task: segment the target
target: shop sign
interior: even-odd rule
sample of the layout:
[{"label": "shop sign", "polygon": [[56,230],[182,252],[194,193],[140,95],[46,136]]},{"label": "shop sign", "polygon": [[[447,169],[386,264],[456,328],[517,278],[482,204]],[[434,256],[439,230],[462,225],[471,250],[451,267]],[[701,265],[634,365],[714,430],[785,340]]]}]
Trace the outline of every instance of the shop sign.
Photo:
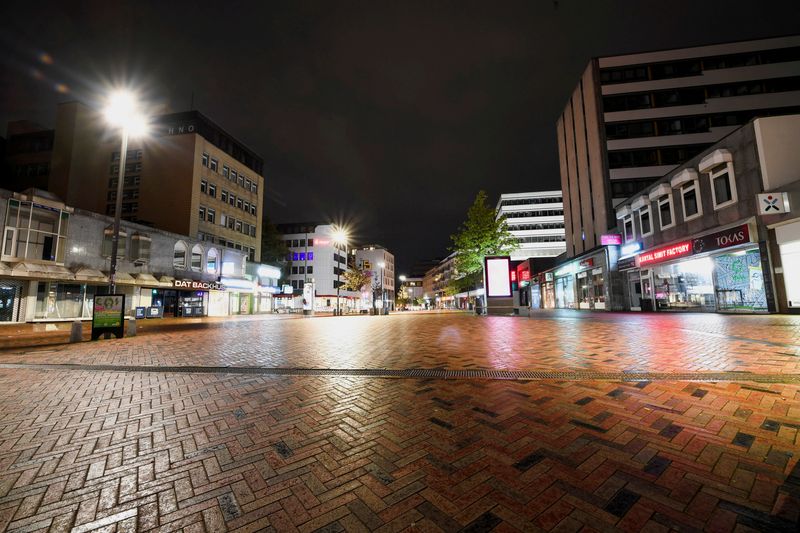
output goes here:
[{"label": "shop sign", "polygon": [[579,267],[582,268],[588,268],[594,266],[594,262],[593,258],[589,258],[587,259],[581,260],[579,263]]},{"label": "shop sign", "polygon": [[553,280],[553,274],[552,272],[549,272],[545,273],[545,281],[550,282],[554,281]]},{"label": "shop sign", "polygon": [[638,252],[642,249],[642,244],[638,241],[631,243],[625,245],[620,248],[620,252],[621,256],[629,256],[634,254]]},{"label": "shop sign", "polygon": [[693,253],[698,254],[703,252],[716,250],[750,242],[749,229],[747,223],[740,226],[698,238],[693,240]]},{"label": "shop sign", "polygon": [[122,294],[110,294],[108,295],[96,295],[94,299],[92,321],[91,339],[95,340],[104,334],[109,333],[114,335],[118,338],[122,338],[124,333],[124,312],[125,296]]},{"label": "shop sign", "polygon": [[769,193],[758,194],[758,206],[760,215],[783,214],[790,212],[790,207],[788,194],[784,192],[775,192]]},{"label": "shop sign", "polygon": [[605,234],[601,236],[601,245],[622,245],[622,234]]},{"label": "shop sign", "polygon": [[645,265],[658,263],[689,255],[692,253],[692,241],[686,241],[669,246],[641,253],[636,257],[637,265],[641,267]]},{"label": "shop sign", "polygon": [[603,273],[603,269],[601,268],[597,268],[592,270],[592,275],[599,275]]},{"label": "shop sign", "polygon": [[286,295],[290,295],[293,294],[293,289],[292,285],[288,284],[284,284],[282,287],[282,293]]},{"label": "shop sign", "polygon": [[624,270],[631,269],[636,267],[636,257],[626,257],[628,258],[619,259],[617,262],[617,270]]},{"label": "shop sign", "polygon": [[217,282],[208,282],[192,280],[173,280],[173,286],[177,288],[184,288],[196,290],[225,290],[225,286]]},{"label": "shop sign", "polygon": [[526,270],[523,270],[521,273],[521,280],[524,281],[531,281],[531,276],[530,271]]}]

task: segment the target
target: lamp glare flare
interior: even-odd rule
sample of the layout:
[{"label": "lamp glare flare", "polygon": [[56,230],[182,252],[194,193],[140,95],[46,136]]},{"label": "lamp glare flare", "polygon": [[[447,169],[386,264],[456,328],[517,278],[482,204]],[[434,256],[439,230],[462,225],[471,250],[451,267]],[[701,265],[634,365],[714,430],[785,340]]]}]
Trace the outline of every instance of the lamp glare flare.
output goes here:
[{"label": "lamp glare flare", "polygon": [[141,136],[147,133],[147,123],[144,115],[142,114],[136,99],[132,93],[128,91],[117,91],[111,94],[104,112],[106,120],[110,125],[126,129],[130,136]]}]

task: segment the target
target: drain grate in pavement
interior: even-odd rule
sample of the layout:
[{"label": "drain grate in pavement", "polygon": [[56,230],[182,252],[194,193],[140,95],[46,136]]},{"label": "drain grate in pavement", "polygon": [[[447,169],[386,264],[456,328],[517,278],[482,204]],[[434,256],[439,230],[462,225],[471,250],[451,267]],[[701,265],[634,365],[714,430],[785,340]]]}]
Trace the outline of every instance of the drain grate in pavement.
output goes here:
[{"label": "drain grate in pavement", "polygon": [[800,383],[800,374],[764,374],[741,371],[695,372],[648,372],[614,371],[602,372],[590,371],[504,370],[469,369],[338,369],[310,368],[254,367],[183,366],[108,365],[100,364],[70,364],[0,363],[0,368],[15,369],[85,371],[120,372],[176,373],[234,374],[304,376],[331,376],[429,379],[461,379],[595,381],[639,382],[646,381],[725,381],[771,383]]}]

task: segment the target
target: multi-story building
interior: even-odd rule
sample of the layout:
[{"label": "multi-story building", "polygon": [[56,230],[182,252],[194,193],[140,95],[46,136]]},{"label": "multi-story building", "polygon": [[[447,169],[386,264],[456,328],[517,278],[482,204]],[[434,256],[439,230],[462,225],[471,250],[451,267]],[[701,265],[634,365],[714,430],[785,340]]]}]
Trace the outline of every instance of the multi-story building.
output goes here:
[{"label": "multi-story building", "polygon": [[[22,193],[0,190],[0,217],[3,239],[0,249],[0,322],[53,321],[91,319],[94,296],[108,293],[113,218],[67,206],[51,193],[31,189]],[[147,316],[212,316],[269,311],[269,300],[258,298],[257,285],[246,277],[247,256],[243,251],[222,248],[206,242],[123,220],[121,225],[115,291],[126,296],[126,314],[133,315],[136,308],[147,309]]]},{"label": "multi-story building", "polygon": [[[334,311],[337,306],[337,288],[344,284],[343,277],[348,267],[347,244],[335,241],[336,228],[332,225],[310,222],[280,224],[276,226],[290,252],[287,259],[290,263],[288,281],[296,295],[302,295],[306,284],[314,283],[314,311]],[[354,291],[347,291],[339,289],[338,293],[339,297],[339,307],[342,312],[352,312],[361,308],[361,293]]]},{"label": "multi-story building", "polygon": [[401,281],[401,287],[403,287],[407,298],[412,301],[423,298],[424,294],[423,281],[423,277],[407,277]]},{"label": "multi-story building", "polygon": [[356,248],[354,254],[356,266],[370,272],[373,280],[371,289],[375,291],[375,306],[382,309],[393,310],[395,297],[395,257],[385,247],[378,245],[366,245]]},{"label": "multi-story building", "polygon": [[[800,154],[794,141],[800,137],[800,118],[799,114],[756,119],[725,137],[633,197],[624,201],[615,210],[625,245],[617,266],[623,277],[625,299],[621,307],[632,310],[672,311],[775,312],[800,312],[800,173]],[[592,283],[579,275],[575,285]]]},{"label": "multi-story building", "polygon": [[429,307],[435,307],[437,308],[454,306],[454,297],[447,294],[447,288],[450,284],[456,271],[455,266],[455,253],[451,253],[450,255],[428,270],[423,278],[423,297]]},{"label": "multi-story building", "polygon": [[496,208],[498,218],[505,217],[507,226],[511,234],[517,239],[518,245],[511,253],[511,260],[522,261],[534,257],[553,257],[563,254],[566,250],[563,204],[561,191],[542,191],[523,193],[507,193],[501,195]]},{"label": "multi-story building", "polygon": [[[219,246],[244,251],[252,262],[260,256],[263,179],[263,159],[197,110],[153,117],[150,134],[140,139],[130,139],[126,159],[121,215],[124,219],[195,238]],[[88,106],[75,102],[58,105],[48,189],[72,206],[109,215],[114,215],[120,162],[119,139]]]},{"label": "multi-story building", "polygon": [[601,235],[615,226],[614,207],[754,117],[793,113],[800,110],[800,35],[678,49],[594,58],[589,62],[557,122],[557,136],[562,189],[564,196],[567,255],[571,257],[601,246]]},{"label": "multi-story building", "polygon": [[45,128],[38,124],[27,121],[16,121],[8,124],[5,148],[2,153],[5,159],[4,166],[0,174],[3,178],[3,186],[13,191],[21,192],[30,188],[47,189],[50,171],[54,134],[54,130]]}]

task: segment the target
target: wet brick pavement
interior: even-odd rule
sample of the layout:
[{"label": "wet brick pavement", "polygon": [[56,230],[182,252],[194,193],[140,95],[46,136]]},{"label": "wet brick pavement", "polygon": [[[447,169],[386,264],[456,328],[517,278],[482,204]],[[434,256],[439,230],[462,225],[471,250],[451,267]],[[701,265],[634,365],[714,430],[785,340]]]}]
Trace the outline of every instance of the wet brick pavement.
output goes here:
[{"label": "wet brick pavement", "polygon": [[[222,373],[67,370],[32,368],[0,368],[0,530],[17,531],[400,531],[670,531],[796,531],[800,514],[800,386],[789,378],[777,383],[672,381],[428,379],[333,376],[281,376]],[[458,315],[405,315],[234,323],[208,329],[42,349],[5,351],[0,362],[136,365],[224,365],[323,368],[416,368],[700,372],[716,370],[796,375],[800,356],[800,317],[594,315],[574,313],[533,318],[480,318]]]}]

